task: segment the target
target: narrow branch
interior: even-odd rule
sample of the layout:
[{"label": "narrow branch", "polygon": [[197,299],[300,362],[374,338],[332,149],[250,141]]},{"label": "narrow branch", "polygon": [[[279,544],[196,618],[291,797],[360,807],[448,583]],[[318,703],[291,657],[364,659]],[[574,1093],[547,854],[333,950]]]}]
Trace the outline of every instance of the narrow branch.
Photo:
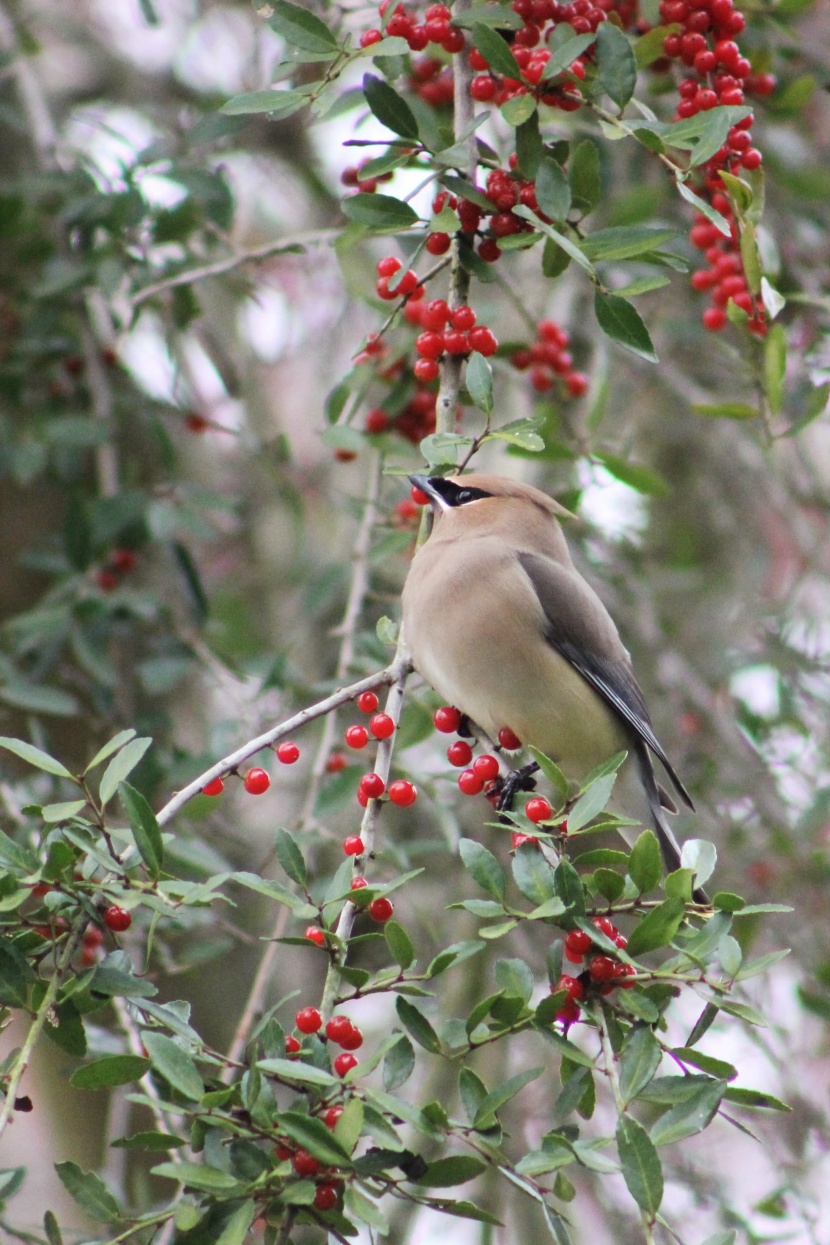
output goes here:
[{"label": "narrow branch", "polygon": [[209,768],[171,798],[156,815],[160,825],[166,825],[184,805],[214,779],[225,776],[254,754],[304,726],[309,722],[328,713],[365,691],[393,683],[409,669],[409,658],[399,652],[390,665],[383,670],[368,676],[336,692],[251,740]]}]

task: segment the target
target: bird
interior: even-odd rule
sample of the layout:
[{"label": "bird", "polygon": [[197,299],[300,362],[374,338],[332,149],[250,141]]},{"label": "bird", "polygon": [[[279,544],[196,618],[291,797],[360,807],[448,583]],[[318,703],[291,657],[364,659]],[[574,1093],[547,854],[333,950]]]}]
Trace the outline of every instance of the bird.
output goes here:
[{"label": "bird", "polygon": [[[472,473],[456,477],[412,475],[408,479],[428,498],[434,518],[431,534],[412,559],[402,593],[402,629],[414,669],[443,697],[495,741],[503,727],[554,760],[570,780],[580,783],[591,770],[623,750],[628,754],[615,782],[610,810],[655,829],[669,873],[681,866],[681,850],[665,815],[678,809],[656,776],[654,758],[660,762],[681,802],[693,810],[693,802],[656,735],[627,650],[601,598],[574,566],[559,520],[571,514],[544,492],[527,484],[497,475]],[[697,902],[706,902],[705,892],[696,891]]]}]

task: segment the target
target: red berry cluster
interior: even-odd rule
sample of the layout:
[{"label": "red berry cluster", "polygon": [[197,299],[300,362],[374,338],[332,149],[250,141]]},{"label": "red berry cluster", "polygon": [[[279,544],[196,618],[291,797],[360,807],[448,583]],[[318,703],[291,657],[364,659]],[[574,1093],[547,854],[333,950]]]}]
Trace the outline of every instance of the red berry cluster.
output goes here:
[{"label": "red berry cluster", "polygon": [[89,925],[83,933],[80,961],[80,967],[90,967],[97,962],[98,952],[104,941],[104,935],[101,929],[95,925]]},{"label": "red berry cluster", "polygon": [[494,355],[498,347],[497,339],[490,329],[485,326],[476,324],[476,314],[471,307],[463,305],[451,310],[444,299],[436,299],[426,303],[418,304],[420,324],[426,329],[416,338],[415,347],[419,357],[413,368],[416,379],[425,383],[437,379],[439,372],[439,361],[446,355],[467,357],[473,350],[485,356]]},{"label": "red berry cluster", "polygon": [[133,550],[125,548],[119,548],[112,551],[105,563],[95,574],[95,582],[102,592],[113,592],[118,586],[123,576],[134,570],[137,562],[137,555]]},{"label": "red berry cluster", "polygon": [[361,193],[374,193],[380,183],[391,181],[393,173],[389,172],[373,177],[361,178],[361,170],[364,164],[369,163],[368,159],[357,166],[349,166],[341,174],[341,183],[345,186],[352,188]]},{"label": "red berry cluster", "polygon": [[552,320],[543,320],[538,323],[538,338],[530,346],[514,351],[510,360],[513,366],[520,371],[530,369],[529,375],[531,384],[535,390],[541,393],[549,392],[558,383],[563,385],[568,395],[572,397],[582,396],[588,388],[587,376],[572,369],[573,358],[568,348],[570,335]]},{"label": "red berry cluster", "polygon": [[335,1015],[326,1024],[325,1032],[328,1039],[348,1051],[353,1051],[362,1046],[364,1038],[361,1032],[348,1017],[341,1015]]},{"label": "red berry cluster", "polygon": [[[409,84],[412,91],[432,107],[452,106],[454,97],[454,83],[451,69],[439,60],[431,57],[424,57],[417,60],[413,60],[409,75]],[[454,37],[460,35],[460,31],[454,31]],[[433,6],[438,9],[444,6]]]},{"label": "red berry cluster", "polygon": [[[447,748],[447,758],[450,764],[463,770],[458,779],[458,787],[463,794],[476,795],[483,792],[492,804],[496,804],[499,792],[498,780],[500,769],[498,758],[490,754],[485,754],[473,760],[473,749],[466,739],[460,738]],[[459,710],[452,706],[442,706],[432,715],[436,730],[441,733],[450,734],[457,732],[462,724],[462,716]],[[504,727],[499,731],[498,740],[500,747],[510,751],[521,748],[521,742],[510,728]]]},{"label": "red berry cluster", "polygon": [[[615,957],[597,949],[590,934],[580,929],[573,929],[566,935],[564,946],[565,958],[572,963],[582,964],[588,956],[587,969],[577,978],[564,974],[552,989],[552,994],[564,989],[569,993],[566,1002],[557,1014],[557,1019],[563,1021],[566,1027],[578,1019],[580,1013],[579,1002],[585,995],[588,988],[593,987],[606,996],[616,987],[627,989],[634,985],[635,970],[631,965],[625,964]],[[613,941],[617,948],[624,949],[627,943],[626,939],[607,917],[598,917],[593,923],[597,930]]]},{"label": "red berry cluster", "polygon": [[[744,29],[745,17],[731,0],[660,0],[660,16],[665,23],[680,25],[680,31],[666,36],[662,46],[667,58],[680,62],[690,73],[680,81],[676,119],[681,120],[721,105],[743,106],[747,96],[767,96],[774,90],[775,78],[766,73],[753,74],[749,60],[743,56],[734,38]],[[737,227],[719,175],[722,170],[734,173],[757,170],[763,161],[760,151],[752,146],[750,131],[754,120],[751,115],[736,123],[728,132],[726,143],[703,167],[704,189],[713,207],[731,223],[730,238],[725,238],[705,216],[697,215],[691,233],[691,242],[705,252],[709,267],[696,272],[691,281],[696,290],[710,292],[713,305],[703,314],[703,324],[715,332],[727,324],[725,306],[731,300],[749,315],[749,329],[762,337],[767,332],[763,305],[750,294],[743,271]]]},{"label": "red berry cluster", "polygon": [[[444,4],[432,4],[427,9],[421,22],[401,3],[397,3],[388,18],[384,30],[371,29],[364,32],[360,41],[361,47],[368,47],[380,41],[384,34],[388,37],[400,37],[406,41],[412,51],[422,51],[430,44],[440,45],[447,53],[458,53],[465,47],[464,32],[451,25],[451,12]],[[378,11],[381,19],[387,15],[391,0],[381,0]]]},{"label": "red berry cluster", "polygon": [[[532,23],[516,34],[512,52],[522,72],[522,79],[513,79],[494,73],[482,53],[474,47],[470,54],[470,65],[478,74],[471,82],[470,92],[474,100],[481,102],[492,102],[500,106],[517,95],[532,94],[541,104],[567,111],[574,111],[580,107],[582,100],[579,90],[574,84],[575,79],[583,80],[585,76],[585,60],[581,57],[576,58],[567,69],[545,80],[543,75],[551,56],[549,49],[518,45],[519,37],[524,34],[526,38],[536,38],[537,43],[542,38],[541,29]],[[586,22],[595,20],[593,14],[600,14],[597,24],[605,19],[605,14],[585,0],[575,0],[570,9],[582,6],[591,13],[591,17],[573,19],[573,25],[579,20]]]}]

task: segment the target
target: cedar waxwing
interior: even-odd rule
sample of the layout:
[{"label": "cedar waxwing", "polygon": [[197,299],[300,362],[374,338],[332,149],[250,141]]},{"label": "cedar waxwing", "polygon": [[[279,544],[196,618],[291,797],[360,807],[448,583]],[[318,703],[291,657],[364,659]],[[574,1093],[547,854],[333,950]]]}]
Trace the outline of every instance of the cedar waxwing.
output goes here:
[{"label": "cedar waxwing", "polygon": [[659,758],[680,798],[691,809],[693,803],[656,738],[628,653],[605,606],[573,564],[557,517],[569,512],[536,488],[499,476],[472,474],[454,479],[413,475],[409,479],[430,498],[434,519],[432,534],[414,557],[403,591],[403,631],[415,669],[452,705],[456,706],[495,741],[504,726],[554,760],[569,779],[581,781],[593,768],[624,749],[630,754],[617,776],[610,810],[654,827],[669,871],[680,866],[680,851],[663,810],[677,811],[656,780],[651,754]]}]

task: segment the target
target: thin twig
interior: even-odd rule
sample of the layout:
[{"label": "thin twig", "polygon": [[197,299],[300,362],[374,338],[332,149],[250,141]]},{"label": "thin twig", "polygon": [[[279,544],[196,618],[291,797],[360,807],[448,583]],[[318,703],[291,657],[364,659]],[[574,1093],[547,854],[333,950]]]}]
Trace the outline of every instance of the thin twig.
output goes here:
[{"label": "thin twig", "polygon": [[169,822],[182,807],[211,781],[237,769],[240,764],[256,753],[298,730],[313,720],[328,713],[365,691],[395,683],[409,667],[408,658],[399,653],[386,668],[341,689],[253,739],[211,766],[170,799],[157,814],[157,821],[162,826]]}]

